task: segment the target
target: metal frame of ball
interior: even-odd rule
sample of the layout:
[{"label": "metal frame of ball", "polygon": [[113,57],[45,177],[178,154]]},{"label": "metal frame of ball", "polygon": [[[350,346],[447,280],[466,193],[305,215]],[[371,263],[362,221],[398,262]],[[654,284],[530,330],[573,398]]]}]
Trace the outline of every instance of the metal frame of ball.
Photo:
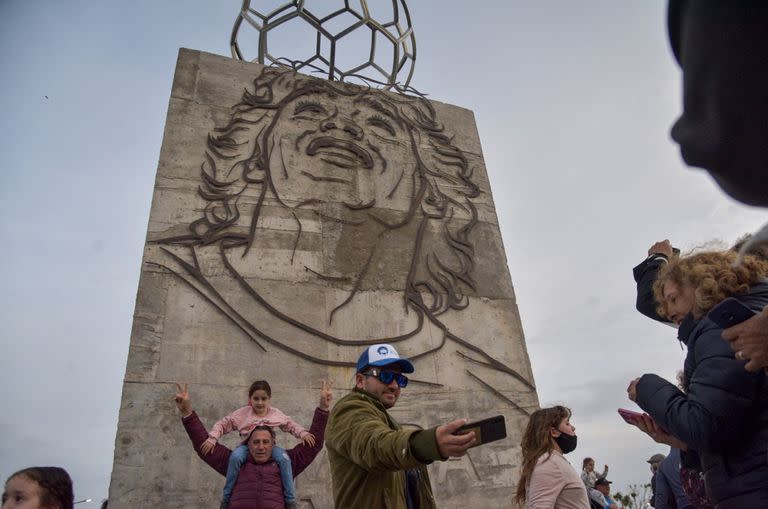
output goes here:
[{"label": "metal frame of ball", "polygon": [[[414,72],[416,57],[416,43],[409,11],[405,0],[392,0],[393,8],[393,20],[384,24],[372,19],[367,0],[359,0],[363,13],[358,12],[349,5],[349,0],[344,0],[344,7],[320,18],[304,7],[304,0],[293,0],[278,7],[267,14],[263,14],[250,7],[251,0],[243,0],[241,10],[234,23],[230,43],[233,58],[245,60],[237,39],[240,28],[244,20],[259,33],[258,57],[251,61],[266,65],[287,65],[298,71],[307,68],[326,74],[329,80],[346,81],[350,78],[357,78],[369,84],[374,84],[386,89],[394,87],[403,90],[408,88]],[[285,56],[273,56],[268,51],[267,35],[270,30],[296,17],[300,17],[316,30],[317,35],[314,55],[307,60],[293,60]],[[371,46],[368,61],[346,71],[336,68],[336,44],[342,37],[363,26],[368,26],[371,30]],[[381,34],[393,44],[392,70],[388,72],[375,62],[377,33]],[[349,13],[358,19],[356,23],[334,36],[322,27],[324,23],[344,13]],[[327,60],[321,53],[321,43],[323,36],[330,42],[330,54]],[[376,79],[359,73],[368,68],[376,70],[385,80]],[[411,60],[406,80],[399,83],[396,78]],[[400,6],[406,21],[406,29],[400,24]],[[397,30],[397,37],[388,30],[392,27]],[[409,42],[412,50],[407,51]]]}]

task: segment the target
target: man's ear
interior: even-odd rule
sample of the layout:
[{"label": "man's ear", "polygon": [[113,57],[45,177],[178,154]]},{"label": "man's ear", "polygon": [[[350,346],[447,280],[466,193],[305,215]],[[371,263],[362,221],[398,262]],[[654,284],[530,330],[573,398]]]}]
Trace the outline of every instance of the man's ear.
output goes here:
[{"label": "man's ear", "polygon": [[360,373],[356,373],[355,378],[355,384],[356,388],[361,389],[363,388],[363,384],[365,377],[365,376]]}]

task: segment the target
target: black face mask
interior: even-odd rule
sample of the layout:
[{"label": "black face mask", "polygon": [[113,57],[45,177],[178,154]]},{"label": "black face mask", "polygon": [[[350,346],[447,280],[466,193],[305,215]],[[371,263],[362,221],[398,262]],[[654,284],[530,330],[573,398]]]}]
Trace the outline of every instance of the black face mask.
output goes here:
[{"label": "black face mask", "polygon": [[577,435],[569,435],[563,432],[561,432],[560,436],[553,438],[562,451],[563,454],[567,454],[571,452],[576,449],[577,443]]}]

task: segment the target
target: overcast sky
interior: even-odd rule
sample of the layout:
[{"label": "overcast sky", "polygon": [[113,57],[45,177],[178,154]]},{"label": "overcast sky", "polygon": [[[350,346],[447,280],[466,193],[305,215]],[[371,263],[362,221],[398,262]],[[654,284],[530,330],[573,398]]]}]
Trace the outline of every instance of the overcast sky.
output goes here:
[{"label": "overcast sky", "polygon": [[[767,211],[741,206],[725,196],[702,171],[685,168],[667,133],[680,108],[680,80],[666,41],[664,2],[566,1],[511,1],[455,2],[412,0],[410,7],[417,38],[417,61],[413,85],[434,99],[472,109],[475,114],[541,404],[562,403],[572,408],[580,446],[568,457],[578,470],[585,454],[610,465],[614,489],[650,480],[646,458],[664,449],[618,419],[617,407],[636,408],[625,397],[629,380],[652,371],[671,379],[685,357],[671,328],[652,322],[635,312],[631,268],[642,260],[653,241],[668,238],[683,251],[716,239],[726,245],[765,222]],[[37,464],[65,465],[75,480],[76,497],[100,500],[107,496],[120,398],[148,215],[177,52],[180,46],[229,56],[229,34],[241,0],[88,1],[0,0],[0,221],[0,274],[4,288],[0,310],[0,481],[19,468]]]}]

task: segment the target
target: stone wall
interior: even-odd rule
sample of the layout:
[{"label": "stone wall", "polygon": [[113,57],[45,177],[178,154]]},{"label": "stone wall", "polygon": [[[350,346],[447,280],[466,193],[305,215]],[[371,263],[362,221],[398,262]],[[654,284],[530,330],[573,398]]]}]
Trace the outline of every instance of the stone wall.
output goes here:
[{"label": "stone wall", "polygon": [[[197,458],[184,432],[172,399],[177,381],[189,382],[193,406],[207,427],[247,402],[247,388],[253,380],[267,379],[273,387],[272,404],[308,427],[322,378],[333,380],[335,400],[353,387],[354,363],[366,344],[387,341],[415,363],[416,371],[392,413],[404,425],[430,427],[461,417],[476,419],[503,413],[509,438],[471,450],[467,456],[429,466],[439,507],[490,507],[510,501],[518,471],[520,436],[528,415],[538,403],[479,139],[471,110],[418,98],[336,83],[182,48],[178,60],[155,185],[122,398],[110,492],[110,508],[185,508],[217,506],[224,479]],[[325,451],[296,482],[302,507],[329,508],[333,506]],[[291,448],[295,437],[278,432],[278,443]],[[236,445],[239,437],[229,435],[222,443]]]}]

